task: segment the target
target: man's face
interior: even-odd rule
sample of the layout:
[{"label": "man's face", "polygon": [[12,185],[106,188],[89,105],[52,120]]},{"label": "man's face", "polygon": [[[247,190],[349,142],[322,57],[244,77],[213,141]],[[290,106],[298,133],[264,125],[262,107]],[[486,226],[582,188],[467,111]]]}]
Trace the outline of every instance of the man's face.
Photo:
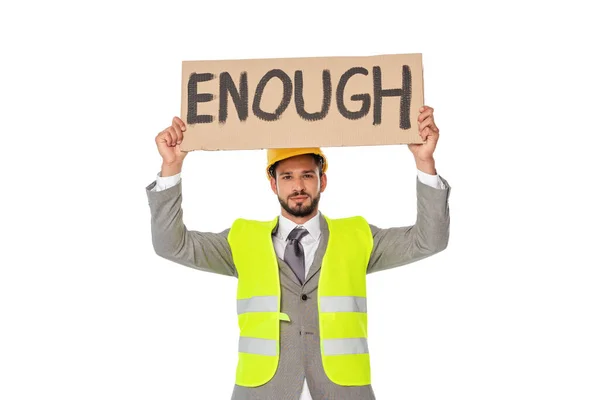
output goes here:
[{"label": "man's face", "polygon": [[324,191],[326,184],[326,178],[325,174],[320,180],[318,166],[313,156],[309,155],[299,155],[283,160],[278,164],[275,172],[276,178],[271,178],[271,183],[272,189],[277,196],[282,207],[289,214],[296,217],[303,217],[311,215],[317,210],[320,197],[320,193]]}]

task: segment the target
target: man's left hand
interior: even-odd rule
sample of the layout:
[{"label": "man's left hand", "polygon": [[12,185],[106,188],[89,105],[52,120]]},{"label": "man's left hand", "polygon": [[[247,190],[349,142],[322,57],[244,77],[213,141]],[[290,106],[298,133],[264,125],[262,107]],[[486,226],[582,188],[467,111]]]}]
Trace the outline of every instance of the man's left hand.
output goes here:
[{"label": "man's left hand", "polygon": [[431,168],[432,166],[434,174],[435,168],[433,159],[433,155],[439,136],[439,130],[435,123],[433,114],[434,109],[428,106],[424,106],[419,110],[420,114],[418,118],[419,126],[419,134],[425,143],[420,144],[418,143],[408,144],[408,148],[412,153],[418,166],[426,166],[428,170],[423,172],[432,173]]}]

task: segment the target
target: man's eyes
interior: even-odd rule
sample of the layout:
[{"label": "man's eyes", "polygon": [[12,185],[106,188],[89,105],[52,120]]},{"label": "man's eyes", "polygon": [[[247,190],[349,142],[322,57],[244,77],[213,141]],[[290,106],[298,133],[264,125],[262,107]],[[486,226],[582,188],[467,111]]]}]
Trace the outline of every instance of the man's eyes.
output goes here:
[{"label": "man's eyes", "polygon": [[[312,179],[316,175],[312,174],[304,174],[303,177],[306,178]],[[291,176],[289,175],[285,175],[284,177],[283,175],[281,179],[285,180],[290,179],[291,179]]]}]

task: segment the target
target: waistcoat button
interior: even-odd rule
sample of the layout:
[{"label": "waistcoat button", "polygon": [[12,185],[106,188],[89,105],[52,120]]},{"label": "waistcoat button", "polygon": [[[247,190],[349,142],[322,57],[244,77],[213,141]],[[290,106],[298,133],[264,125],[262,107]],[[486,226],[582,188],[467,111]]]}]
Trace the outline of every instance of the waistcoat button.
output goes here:
[{"label": "waistcoat button", "polygon": [[302,294],[301,299],[304,301],[308,300],[306,299],[308,298],[306,294]]}]

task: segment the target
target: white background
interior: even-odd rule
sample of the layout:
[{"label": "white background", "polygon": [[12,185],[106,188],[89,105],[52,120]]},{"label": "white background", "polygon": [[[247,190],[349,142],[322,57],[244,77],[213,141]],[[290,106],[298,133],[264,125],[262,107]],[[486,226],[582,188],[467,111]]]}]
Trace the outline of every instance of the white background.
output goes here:
[{"label": "white background", "polygon": [[[181,60],[367,55],[423,52],[426,104],[433,106],[441,136],[436,153],[437,171],[451,184],[451,240],[446,251],[420,262],[369,276],[370,343],[375,394],[378,399],[600,399],[600,322],[598,204],[598,20],[584,1],[554,2],[316,2],[204,2],[199,0],[156,7],[147,2],[21,2],[3,6],[0,15],[1,51],[0,80],[2,144],[1,148],[0,399],[229,399],[233,388],[237,350],[234,278],[204,273],[160,259],[151,246],[149,209],[145,189],[161,167],[153,137],[179,113]],[[331,217],[361,214],[380,228],[413,224],[416,210],[414,161],[405,146],[325,149],[330,160],[329,183],[320,208]],[[194,153],[188,155],[183,169],[184,221],[191,230],[222,231],[237,217],[271,218],[280,210],[264,176],[265,151]]]}]

